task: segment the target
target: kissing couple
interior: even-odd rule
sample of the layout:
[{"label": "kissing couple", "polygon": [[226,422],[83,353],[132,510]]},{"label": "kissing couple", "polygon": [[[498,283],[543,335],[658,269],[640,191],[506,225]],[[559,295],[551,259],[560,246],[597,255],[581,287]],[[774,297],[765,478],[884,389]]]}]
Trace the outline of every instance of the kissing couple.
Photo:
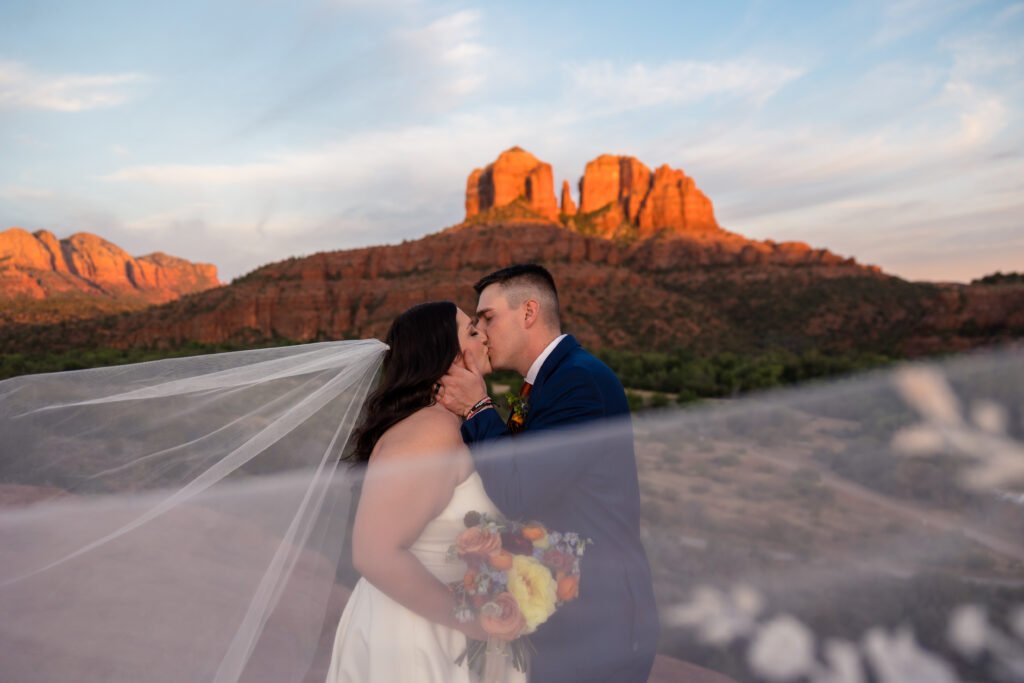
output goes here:
[{"label": "kissing couple", "polygon": [[[421,303],[398,316],[389,329],[381,382],[367,401],[362,422],[353,435],[349,461],[366,469],[352,532],[352,561],[360,575],[337,628],[328,683],[410,681],[467,682],[479,679],[465,662],[456,663],[469,641],[488,641],[488,634],[477,617],[465,621],[455,617],[459,599],[449,586],[464,581],[466,563],[448,552],[456,536],[467,529],[466,513],[478,512],[492,519],[532,521],[590,539],[579,577],[578,597],[555,611],[530,637],[533,649],[528,670],[530,683],[601,681],[621,683],[646,681],[652,668],[658,637],[658,623],[648,563],[639,537],[639,489],[631,429],[619,429],[599,443],[546,449],[533,435],[618,419],[628,427],[628,404],[615,373],[561,330],[557,289],[549,271],[533,264],[504,268],[478,280],[476,322],[450,302]],[[524,377],[521,405],[505,423],[488,397],[484,375],[494,370],[514,370]],[[502,672],[501,681],[524,681],[528,675],[509,666]],[[502,446],[500,457],[489,457],[488,446]]]}]

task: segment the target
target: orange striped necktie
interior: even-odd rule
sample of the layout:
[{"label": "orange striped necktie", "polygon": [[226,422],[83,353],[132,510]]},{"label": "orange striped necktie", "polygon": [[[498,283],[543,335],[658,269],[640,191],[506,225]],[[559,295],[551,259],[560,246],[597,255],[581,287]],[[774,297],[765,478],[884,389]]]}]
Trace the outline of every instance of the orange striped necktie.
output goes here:
[{"label": "orange striped necktie", "polygon": [[527,400],[529,396],[532,386],[529,382],[524,382],[520,390],[520,396],[523,400]]}]

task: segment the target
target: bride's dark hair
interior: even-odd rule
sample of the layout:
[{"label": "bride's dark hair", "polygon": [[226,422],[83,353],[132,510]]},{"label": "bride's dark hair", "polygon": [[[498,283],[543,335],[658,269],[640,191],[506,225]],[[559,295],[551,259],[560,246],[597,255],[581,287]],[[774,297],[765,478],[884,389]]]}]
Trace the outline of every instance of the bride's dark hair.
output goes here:
[{"label": "bride's dark hair", "polygon": [[345,459],[354,465],[365,464],[378,440],[385,431],[409,415],[435,402],[434,387],[461,353],[456,320],[457,306],[449,300],[416,305],[397,316],[391,325],[386,338],[389,349],[384,355],[382,376],[379,385],[366,402],[363,420],[353,435],[355,447]]}]

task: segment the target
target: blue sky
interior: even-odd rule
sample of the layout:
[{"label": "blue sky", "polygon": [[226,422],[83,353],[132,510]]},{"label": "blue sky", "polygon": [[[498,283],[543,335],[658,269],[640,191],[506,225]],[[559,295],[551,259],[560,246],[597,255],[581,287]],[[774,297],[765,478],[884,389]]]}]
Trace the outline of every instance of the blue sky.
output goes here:
[{"label": "blue sky", "polygon": [[713,201],[722,227],[758,239],[807,241],[911,279],[966,281],[996,270],[1024,270],[1024,3],[951,0],[876,2],[563,2],[474,3],[419,0],[226,0],[222,2],[33,2],[0,3],[0,228],[48,229],[61,238],[81,230],[97,233],[137,255],[159,251],[218,265],[223,280],[288,256],[414,239],[461,221],[467,173],[516,143],[553,165],[557,187],[567,178],[574,187],[587,162],[602,153],[631,154],[653,168],[664,163],[684,170]]}]

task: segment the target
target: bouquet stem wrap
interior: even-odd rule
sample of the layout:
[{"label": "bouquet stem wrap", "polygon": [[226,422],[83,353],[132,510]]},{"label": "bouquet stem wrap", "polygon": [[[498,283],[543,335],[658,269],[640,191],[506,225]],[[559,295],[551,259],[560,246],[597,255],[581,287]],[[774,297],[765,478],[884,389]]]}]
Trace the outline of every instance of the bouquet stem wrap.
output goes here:
[{"label": "bouquet stem wrap", "polygon": [[504,680],[508,663],[508,655],[504,641],[492,636],[488,638],[485,656],[485,662],[483,679],[483,683],[497,683]]}]

